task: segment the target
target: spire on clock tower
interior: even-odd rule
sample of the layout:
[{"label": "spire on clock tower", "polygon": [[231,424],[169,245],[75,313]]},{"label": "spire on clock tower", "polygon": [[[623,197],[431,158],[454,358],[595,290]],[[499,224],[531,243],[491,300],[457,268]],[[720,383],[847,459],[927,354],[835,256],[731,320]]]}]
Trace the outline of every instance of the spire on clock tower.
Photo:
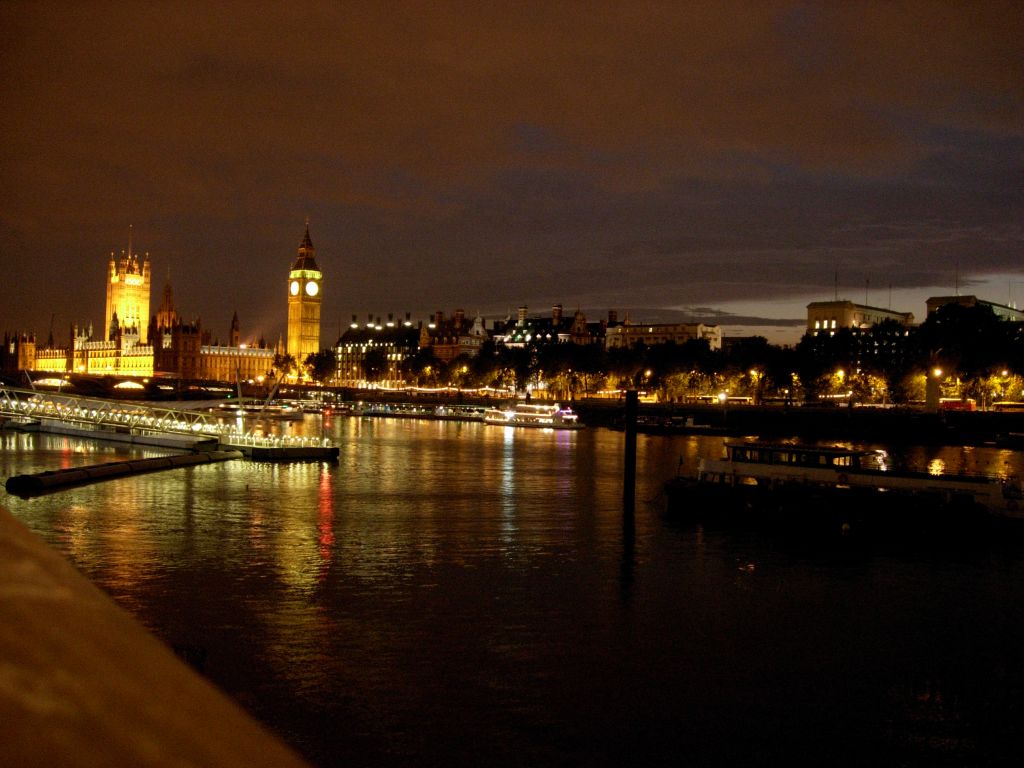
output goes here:
[{"label": "spire on clock tower", "polygon": [[305,233],[298,250],[298,254],[292,270],[318,270],[315,258],[315,249],[312,243],[309,232],[309,221],[307,218],[306,223]]}]

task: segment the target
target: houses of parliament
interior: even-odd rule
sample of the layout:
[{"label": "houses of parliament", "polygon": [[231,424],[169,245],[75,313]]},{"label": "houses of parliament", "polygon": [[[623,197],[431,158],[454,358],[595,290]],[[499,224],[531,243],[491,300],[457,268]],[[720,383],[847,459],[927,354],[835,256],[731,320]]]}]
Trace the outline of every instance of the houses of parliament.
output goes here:
[{"label": "houses of parliament", "polygon": [[320,351],[320,310],[323,275],[318,267],[307,221],[305,232],[287,280],[287,338],[270,347],[263,338],[253,344],[242,343],[238,313],[233,314],[227,343],[223,344],[198,320],[187,321],[177,311],[170,279],[166,282],[158,308],[150,314],[152,275],[149,253],[141,254],[134,250],[129,236],[128,250],[110,254],[105,275],[106,299],[103,326],[98,332],[92,324],[71,326],[69,346],[55,347],[52,337],[40,346],[32,334],[6,334],[0,358],[4,368],[40,372],[143,377],[165,375],[188,380],[262,380],[273,372],[275,355],[288,353],[300,364],[309,354]]}]

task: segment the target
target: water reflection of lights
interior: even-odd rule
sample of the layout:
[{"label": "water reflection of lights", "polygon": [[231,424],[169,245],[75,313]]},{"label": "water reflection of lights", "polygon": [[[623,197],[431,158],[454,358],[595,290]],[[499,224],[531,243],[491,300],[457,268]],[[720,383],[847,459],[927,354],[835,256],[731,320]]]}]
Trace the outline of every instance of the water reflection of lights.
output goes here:
[{"label": "water reflection of lights", "polygon": [[332,474],[330,465],[320,465],[321,472],[318,489],[319,499],[318,514],[319,552],[322,563],[319,580],[323,581],[326,577],[329,563],[331,559],[334,542],[334,513],[333,506],[334,490],[332,482]]},{"label": "water reflection of lights", "polygon": [[505,543],[511,543],[517,531],[517,526],[515,520],[516,505],[515,500],[515,461],[514,452],[516,427],[507,426],[503,429],[502,444],[501,472],[502,520],[501,529]]},{"label": "water reflection of lights", "polygon": [[879,470],[888,471],[890,468],[890,463],[888,453],[883,449],[878,449],[874,451],[874,460]]}]

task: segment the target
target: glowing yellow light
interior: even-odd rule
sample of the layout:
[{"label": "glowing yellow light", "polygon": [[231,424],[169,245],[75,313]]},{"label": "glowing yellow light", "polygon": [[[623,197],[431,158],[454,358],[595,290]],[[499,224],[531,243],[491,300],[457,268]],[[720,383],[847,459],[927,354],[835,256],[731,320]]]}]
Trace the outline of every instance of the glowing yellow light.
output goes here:
[{"label": "glowing yellow light", "polygon": [[942,376],[943,372],[941,368],[935,367],[937,368],[933,369],[933,374],[935,378],[939,378]]}]

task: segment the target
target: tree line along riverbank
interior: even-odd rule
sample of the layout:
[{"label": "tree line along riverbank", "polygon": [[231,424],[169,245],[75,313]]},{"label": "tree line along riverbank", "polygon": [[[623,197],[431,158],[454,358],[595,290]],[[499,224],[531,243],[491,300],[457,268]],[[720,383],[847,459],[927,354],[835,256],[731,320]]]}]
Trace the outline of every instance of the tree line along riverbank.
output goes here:
[{"label": "tree line along riverbank", "polygon": [[[802,406],[726,406],[641,404],[638,431],[659,434],[721,434],[727,436],[755,435],[764,438],[798,438],[810,440],[851,440],[865,442],[983,445],[992,444],[1015,449],[1024,449],[1024,413],[942,411],[929,413],[918,409],[841,408]],[[622,409],[594,403],[577,403],[576,408],[585,424],[615,427],[622,426]]]},{"label": "tree line along riverbank", "polygon": [[[697,403],[639,403],[638,431],[650,434],[712,434],[817,440],[851,440],[866,442],[982,445],[991,444],[1012,449],[1024,449],[1024,412],[948,411],[928,412],[918,408],[872,408],[843,406],[725,405]],[[624,429],[625,409],[623,399],[587,398],[568,402],[586,426]],[[488,406],[504,401],[500,398],[439,395],[415,396],[416,403],[441,405],[454,403]],[[358,390],[345,393],[343,399],[376,402],[410,401],[409,393],[375,390]]]}]

